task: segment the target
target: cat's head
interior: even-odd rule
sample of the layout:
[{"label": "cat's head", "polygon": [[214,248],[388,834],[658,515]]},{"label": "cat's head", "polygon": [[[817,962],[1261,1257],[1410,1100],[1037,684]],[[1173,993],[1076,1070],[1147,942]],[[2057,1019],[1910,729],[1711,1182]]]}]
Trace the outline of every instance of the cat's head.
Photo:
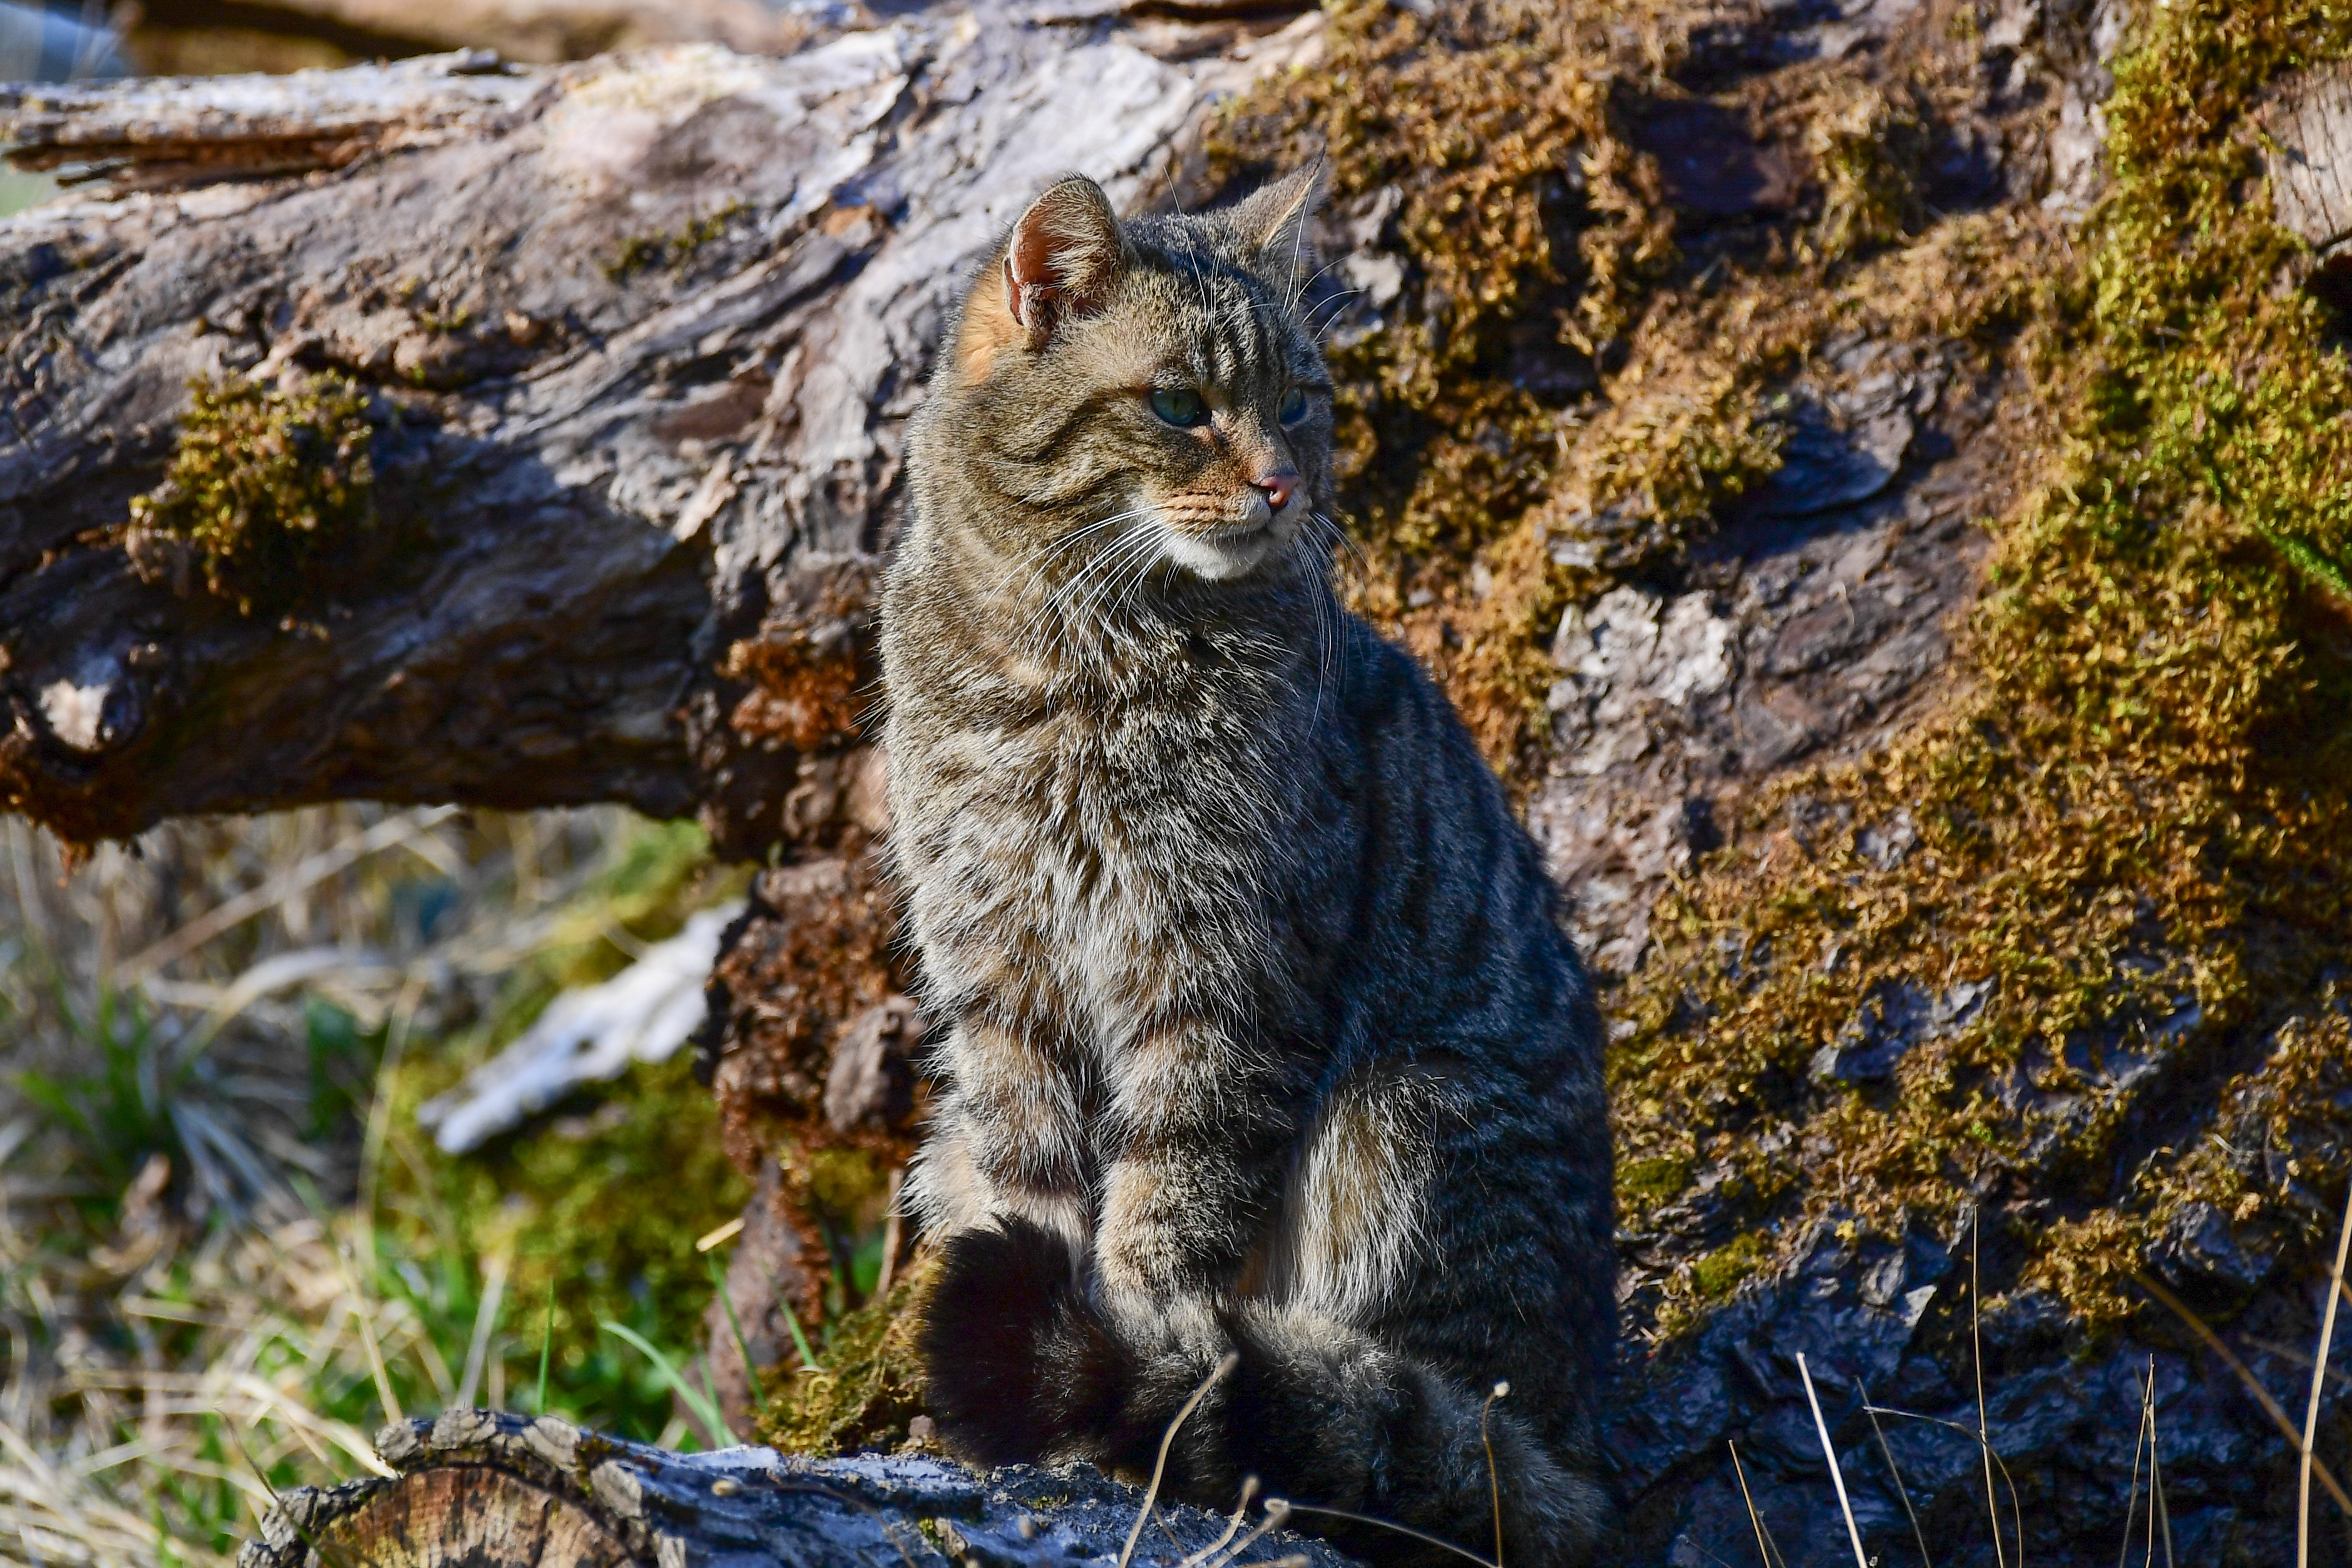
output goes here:
[{"label": "cat's head", "polygon": [[970,289],[936,380],[920,461],[956,467],[965,518],[1009,558],[1039,561],[1049,582],[1093,567],[1115,581],[1160,563],[1208,582],[1251,579],[1294,550],[1330,501],[1331,385],[1320,351],[1297,307],[1311,263],[1304,234],[1315,193],[1312,174],[1301,172],[1215,214],[1118,220],[1096,183],[1076,175],[1052,185],[1013,225]]}]

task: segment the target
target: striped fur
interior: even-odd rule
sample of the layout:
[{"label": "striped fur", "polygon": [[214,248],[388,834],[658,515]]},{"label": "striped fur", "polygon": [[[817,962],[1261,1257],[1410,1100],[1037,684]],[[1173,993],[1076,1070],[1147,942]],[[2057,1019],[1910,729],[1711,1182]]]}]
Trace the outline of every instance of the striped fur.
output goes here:
[{"label": "striped fur", "polygon": [[[1588,1562],[1610,1516],[1595,1453],[1596,1406],[1614,1334],[1611,1175],[1596,1011],[1535,851],[1449,705],[1408,658],[1341,608],[1329,583],[1331,391],[1297,305],[1307,184],[1286,181],[1222,215],[1117,221],[1090,183],[1070,180],[1042,196],[981,273],[907,446],[913,513],[887,576],[883,621],[894,854],[938,1031],[933,1120],[908,1192],[946,1260],[926,1333],[935,1413],[949,1441],[979,1461],[1073,1458],[1144,1467],[1174,1408],[1230,1348],[1243,1362],[1188,1424],[1176,1462],[1179,1490],[1217,1502],[1253,1470],[1275,1494],[1386,1517],[1485,1550],[1493,1533],[1478,1406],[1495,1381],[1513,1386],[1491,1422],[1513,1564]],[[1154,414],[1148,393],[1173,386],[1201,392],[1212,418],[1190,429]],[[1410,1541],[1350,1535],[1359,1551],[1410,1560]]]}]

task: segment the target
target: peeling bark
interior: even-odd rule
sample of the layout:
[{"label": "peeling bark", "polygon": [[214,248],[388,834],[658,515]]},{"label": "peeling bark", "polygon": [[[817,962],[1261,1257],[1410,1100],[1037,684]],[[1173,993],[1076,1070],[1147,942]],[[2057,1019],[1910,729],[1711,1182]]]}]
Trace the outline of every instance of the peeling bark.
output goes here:
[{"label": "peeling bark", "polygon": [[[0,801],[79,841],[133,834],[164,817],[356,797],[523,808],[614,799],[662,816],[701,810],[725,847],[754,853],[787,831],[783,802],[848,745],[873,566],[893,527],[899,430],[917,401],[935,327],[967,262],[1040,183],[1073,162],[1141,206],[1213,99],[1313,48],[1318,18],[1062,26],[993,13],[929,15],[844,35],[782,60],[682,46],[539,70],[467,55],[288,78],[13,90],[0,97],[0,135],[21,164],[102,173],[118,193],[48,205],[0,224]],[[353,543],[330,594],[273,621],[142,578],[122,540],[129,502],[163,479],[192,379],[287,384],[334,373],[372,395],[375,511],[415,540],[391,571]],[[820,842],[847,824],[845,793],[821,789],[835,815],[788,828]]]}]

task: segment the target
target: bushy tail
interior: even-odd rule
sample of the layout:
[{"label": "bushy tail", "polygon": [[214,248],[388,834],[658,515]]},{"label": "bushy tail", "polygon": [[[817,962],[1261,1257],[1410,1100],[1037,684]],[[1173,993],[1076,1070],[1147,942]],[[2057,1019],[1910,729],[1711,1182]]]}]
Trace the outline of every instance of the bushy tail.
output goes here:
[{"label": "bushy tail", "polygon": [[1170,1420],[1229,1348],[1240,1362],[1185,1422],[1170,1454],[1169,1490],[1209,1507],[1231,1506],[1243,1475],[1256,1474],[1267,1494],[1302,1505],[1299,1521],[1361,1557],[1385,1563],[1461,1563],[1458,1557],[1388,1529],[1303,1511],[1319,1506],[1407,1526],[1486,1558],[1496,1552],[1496,1499],[1499,1495],[1504,1568],[1569,1568],[1589,1562],[1613,1519],[1606,1491],[1591,1477],[1565,1468],[1503,1404],[1481,1415],[1485,1397],[1440,1370],[1321,1315],[1249,1302],[1199,1323],[1113,1323],[1086,1294],[1073,1250],[1060,1237],[1021,1221],[950,1237],[923,1333],[930,1410],[950,1447],[982,1465],[1085,1458],[1109,1469],[1148,1472]]}]

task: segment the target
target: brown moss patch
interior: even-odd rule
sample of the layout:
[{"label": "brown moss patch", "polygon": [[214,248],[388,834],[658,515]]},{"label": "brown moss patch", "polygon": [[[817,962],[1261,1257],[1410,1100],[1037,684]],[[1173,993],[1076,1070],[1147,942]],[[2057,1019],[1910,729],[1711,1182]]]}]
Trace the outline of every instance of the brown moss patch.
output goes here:
[{"label": "brown moss patch", "polygon": [[798,1145],[856,1144],[905,1156],[913,1147],[908,1131],[832,1133],[825,1121],[824,1094],[840,1030],[851,1020],[904,990],[904,956],[894,946],[895,914],[872,857],[859,853],[763,873],[754,881],[751,910],[717,963],[711,981],[718,1033],[705,1044],[704,1068],[720,1098],[729,1155],[741,1169],[754,1169],[785,1130]]},{"label": "brown moss patch", "polygon": [[859,559],[801,572],[762,619],[756,634],[731,643],[719,672],[725,679],[748,685],[730,714],[730,727],[746,741],[786,744],[804,753],[841,747],[856,738],[876,674],[870,626],[877,592],[870,561]]}]

